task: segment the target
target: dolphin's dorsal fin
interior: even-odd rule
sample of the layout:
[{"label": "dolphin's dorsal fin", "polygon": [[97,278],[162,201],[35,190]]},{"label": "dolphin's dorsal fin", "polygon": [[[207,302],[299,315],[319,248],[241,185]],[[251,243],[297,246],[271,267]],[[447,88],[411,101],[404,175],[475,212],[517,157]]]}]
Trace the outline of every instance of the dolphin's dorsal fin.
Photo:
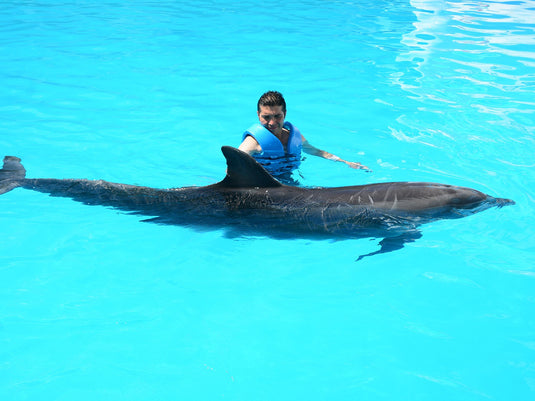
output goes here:
[{"label": "dolphin's dorsal fin", "polygon": [[221,149],[227,161],[227,175],[219,184],[222,186],[236,188],[251,188],[256,187],[260,188],[275,187],[279,187],[283,185],[274,178],[252,157],[246,153],[230,146],[223,146]]}]

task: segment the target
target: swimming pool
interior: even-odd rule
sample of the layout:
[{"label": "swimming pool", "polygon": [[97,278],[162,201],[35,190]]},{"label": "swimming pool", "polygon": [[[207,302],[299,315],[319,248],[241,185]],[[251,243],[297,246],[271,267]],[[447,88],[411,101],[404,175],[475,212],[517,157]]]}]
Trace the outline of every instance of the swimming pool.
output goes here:
[{"label": "swimming pool", "polygon": [[327,400],[532,400],[535,394],[534,199],[535,2],[531,1],[299,1],[275,2],[202,0],[192,3],[165,1],[43,1],[4,1],[0,9],[0,83],[0,151],[23,159],[29,177],[86,178],[161,187],[211,184],[224,176],[225,166],[220,145],[238,146],[242,131],[255,121],[256,100],[264,90],[281,90],[288,102],[288,117],[314,145],[373,168],[370,174],[310,156],[301,164],[299,180],[306,186],[332,186],[405,180],[433,181],[466,186],[517,201],[514,207],[490,210],[464,219],[435,222],[422,227],[423,238],[398,251],[356,261],[357,257],[376,250],[379,239],[336,241],[302,239],[276,240],[260,236],[229,237],[217,229],[201,232],[184,227],[144,223],[140,217],[19,189],[0,196],[0,399],[5,400],[41,399]]}]

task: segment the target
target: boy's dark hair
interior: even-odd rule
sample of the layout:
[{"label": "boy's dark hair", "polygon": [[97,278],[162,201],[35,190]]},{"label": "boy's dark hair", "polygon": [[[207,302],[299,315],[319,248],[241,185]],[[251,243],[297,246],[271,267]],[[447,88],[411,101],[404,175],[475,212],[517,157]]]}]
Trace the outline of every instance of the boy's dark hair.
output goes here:
[{"label": "boy's dark hair", "polygon": [[286,103],[283,96],[280,92],[276,91],[268,91],[262,95],[258,101],[257,109],[259,113],[261,106],[271,106],[269,107],[278,106],[282,106],[282,111],[286,114]]}]

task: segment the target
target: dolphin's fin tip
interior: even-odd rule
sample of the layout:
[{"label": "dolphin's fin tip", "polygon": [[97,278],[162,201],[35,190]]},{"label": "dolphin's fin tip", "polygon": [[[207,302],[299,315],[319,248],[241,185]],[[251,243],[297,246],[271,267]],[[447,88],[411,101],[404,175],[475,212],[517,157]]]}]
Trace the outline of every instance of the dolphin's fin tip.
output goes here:
[{"label": "dolphin's fin tip", "polygon": [[366,257],[389,252],[395,251],[403,248],[404,244],[413,242],[422,237],[422,233],[418,230],[410,230],[400,235],[393,237],[386,237],[382,239],[379,243],[381,247],[379,250],[368,254],[360,255],[356,261],[359,261]]}]

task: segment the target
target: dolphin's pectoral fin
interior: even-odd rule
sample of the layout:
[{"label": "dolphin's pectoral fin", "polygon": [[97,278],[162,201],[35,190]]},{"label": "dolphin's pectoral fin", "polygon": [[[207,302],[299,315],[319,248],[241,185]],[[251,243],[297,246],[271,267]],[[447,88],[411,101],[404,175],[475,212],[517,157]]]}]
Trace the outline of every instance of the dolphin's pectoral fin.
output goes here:
[{"label": "dolphin's pectoral fin", "polygon": [[404,233],[398,236],[392,237],[387,237],[381,240],[378,244],[382,247],[379,250],[368,254],[358,256],[357,262],[365,257],[395,251],[403,248],[404,244],[413,242],[422,237],[421,231],[417,230],[412,230]]}]

